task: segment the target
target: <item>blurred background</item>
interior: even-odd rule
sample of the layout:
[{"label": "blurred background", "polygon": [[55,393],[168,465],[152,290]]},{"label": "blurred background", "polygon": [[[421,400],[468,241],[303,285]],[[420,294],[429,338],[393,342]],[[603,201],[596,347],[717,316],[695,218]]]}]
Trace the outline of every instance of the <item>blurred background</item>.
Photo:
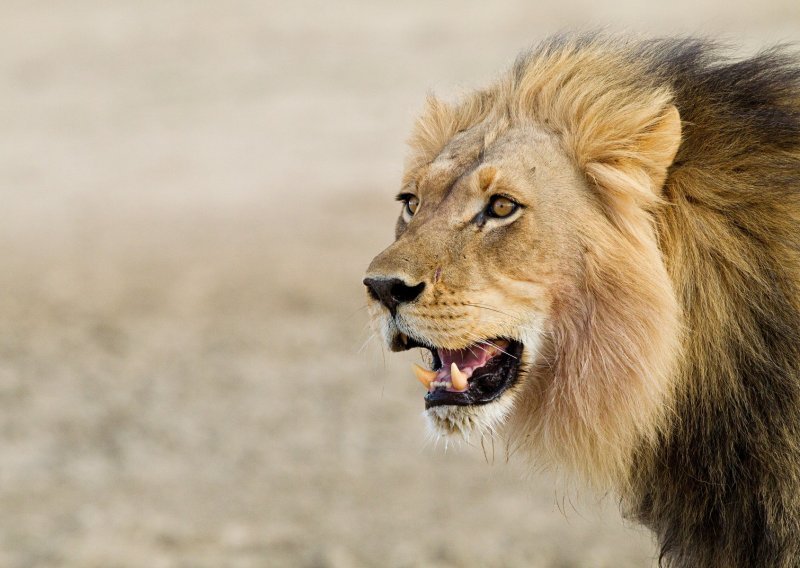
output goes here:
[{"label": "blurred background", "polygon": [[566,492],[551,474],[528,471],[501,447],[444,447],[427,439],[421,389],[408,371],[413,356],[384,354],[367,325],[361,276],[371,257],[391,242],[405,138],[429,88],[446,97],[493,79],[526,46],[558,30],[604,26],[648,33],[698,33],[722,36],[748,53],[770,42],[800,40],[800,4],[796,0],[639,3],[632,0],[541,2],[209,1],[3,0],[0,11],[0,566],[160,567],[361,566],[652,566],[656,548],[648,533],[621,521],[613,498]]}]

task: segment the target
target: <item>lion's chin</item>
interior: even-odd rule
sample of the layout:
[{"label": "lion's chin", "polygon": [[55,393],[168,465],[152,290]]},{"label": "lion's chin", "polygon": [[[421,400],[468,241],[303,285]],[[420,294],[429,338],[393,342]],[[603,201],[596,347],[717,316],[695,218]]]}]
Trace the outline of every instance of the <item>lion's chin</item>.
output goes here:
[{"label": "lion's chin", "polygon": [[514,407],[516,395],[514,391],[507,391],[502,395],[488,404],[465,406],[450,405],[429,407],[424,412],[430,431],[435,437],[464,439],[468,441],[472,436],[479,437],[496,434],[510,415]]}]

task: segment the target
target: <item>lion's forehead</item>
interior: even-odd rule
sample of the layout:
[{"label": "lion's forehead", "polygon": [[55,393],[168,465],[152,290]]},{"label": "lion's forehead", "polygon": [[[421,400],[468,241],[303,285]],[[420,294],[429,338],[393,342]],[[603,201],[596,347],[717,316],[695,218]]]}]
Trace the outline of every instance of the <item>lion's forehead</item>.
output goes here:
[{"label": "lion's forehead", "polygon": [[415,186],[421,191],[442,192],[450,188],[454,183],[474,169],[480,163],[484,156],[484,137],[481,131],[475,127],[469,130],[457,133],[448,141],[434,158],[425,164],[414,164],[406,173],[407,182]]},{"label": "lion's forehead", "polygon": [[443,197],[456,187],[466,187],[471,175],[483,166],[494,166],[501,176],[511,181],[525,177],[525,181],[531,181],[530,172],[537,172],[539,177],[563,178],[576,167],[559,143],[556,135],[532,121],[522,125],[516,125],[489,139],[481,128],[457,134],[431,162],[407,172],[408,183],[430,198]]}]

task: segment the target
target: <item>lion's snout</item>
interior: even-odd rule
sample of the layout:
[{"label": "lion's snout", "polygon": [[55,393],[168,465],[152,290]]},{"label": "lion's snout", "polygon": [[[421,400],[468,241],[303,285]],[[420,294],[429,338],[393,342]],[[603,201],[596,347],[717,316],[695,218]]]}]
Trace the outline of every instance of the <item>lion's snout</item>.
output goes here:
[{"label": "lion's snout", "polygon": [[423,281],[413,285],[410,285],[400,278],[372,277],[368,277],[363,280],[364,284],[370,297],[384,305],[394,317],[398,306],[404,303],[412,302],[418,298],[423,291],[426,285]]}]

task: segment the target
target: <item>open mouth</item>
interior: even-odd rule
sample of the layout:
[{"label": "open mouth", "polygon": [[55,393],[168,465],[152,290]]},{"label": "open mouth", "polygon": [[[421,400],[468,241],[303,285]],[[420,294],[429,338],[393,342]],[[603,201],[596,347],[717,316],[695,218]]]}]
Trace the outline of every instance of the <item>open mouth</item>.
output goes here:
[{"label": "open mouth", "polygon": [[427,346],[410,337],[401,334],[398,338],[402,350],[417,347],[427,349],[432,355],[430,369],[415,366],[414,372],[418,379],[428,390],[425,399],[426,409],[437,406],[448,405],[457,405],[461,406],[486,404],[496,399],[516,382],[522,357],[523,345],[519,342],[503,338],[499,338],[478,342],[461,349],[453,350]]}]

